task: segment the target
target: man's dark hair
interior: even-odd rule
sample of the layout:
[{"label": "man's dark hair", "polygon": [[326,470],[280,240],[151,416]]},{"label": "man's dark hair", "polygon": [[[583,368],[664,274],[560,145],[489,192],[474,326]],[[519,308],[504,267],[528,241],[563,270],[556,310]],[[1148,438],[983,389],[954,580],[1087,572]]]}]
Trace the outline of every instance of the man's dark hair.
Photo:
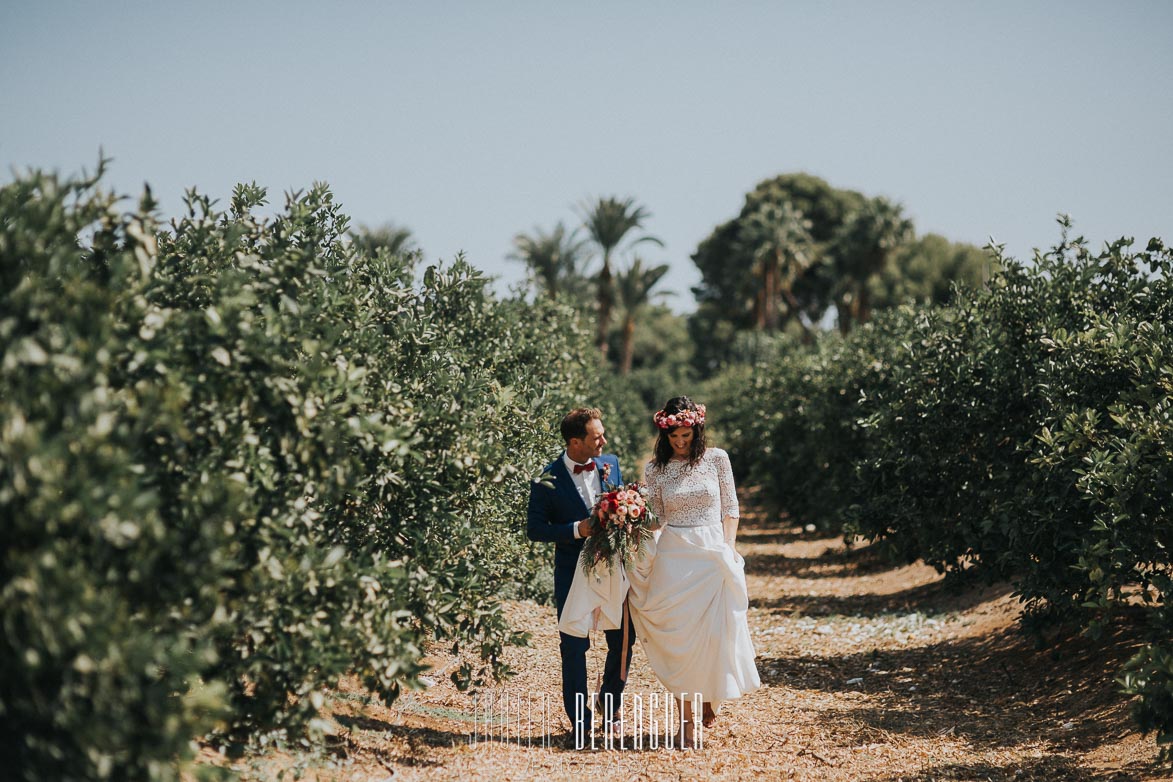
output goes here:
[{"label": "man's dark hair", "polygon": [[591,420],[603,418],[600,410],[596,408],[578,408],[571,411],[562,419],[560,427],[562,437],[566,443],[575,438],[586,439],[586,427]]}]

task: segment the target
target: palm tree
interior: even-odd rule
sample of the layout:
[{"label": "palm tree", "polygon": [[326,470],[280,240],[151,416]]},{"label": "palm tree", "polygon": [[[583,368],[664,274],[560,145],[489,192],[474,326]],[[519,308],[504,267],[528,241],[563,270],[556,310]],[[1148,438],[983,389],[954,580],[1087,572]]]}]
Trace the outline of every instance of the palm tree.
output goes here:
[{"label": "palm tree", "polygon": [[847,217],[834,238],[832,251],[835,259],[839,281],[836,302],[840,332],[847,333],[853,323],[866,323],[871,317],[871,301],[870,280],[884,269],[892,252],[913,237],[913,223],[904,217],[901,205],[882,197],[869,200]]},{"label": "palm tree", "polygon": [[366,226],[360,226],[349,234],[352,241],[355,245],[369,255],[375,255],[379,249],[385,249],[392,255],[400,255],[408,253],[416,249],[410,229],[390,223],[386,223],[374,229]]},{"label": "palm tree", "polygon": [[585,293],[586,281],[581,274],[581,267],[586,256],[585,239],[578,238],[576,230],[568,234],[566,226],[561,221],[549,233],[535,227],[533,235],[518,232],[513,241],[515,249],[507,257],[525,263],[531,276],[550,298],[556,298],[561,291],[577,296]]},{"label": "palm tree", "polygon": [[[646,208],[636,204],[634,198],[620,200],[614,197],[599,198],[595,202],[583,204],[579,209],[589,236],[601,251],[602,267],[597,276],[598,320],[597,345],[605,357],[607,350],[607,338],[614,301],[614,295],[611,263],[612,255],[630,232],[641,228],[650,215]],[[659,239],[645,234],[632,242],[631,246],[647,241],[663,246]]]},{"label": "palm tree", "polygon": [[788,200],[780,203],[764,202],[744,220],[740,240],[754,259],[754,272],[760,283],[755,294],[754,307],[755,328],[759,330],[777,330],[780,324],[779,304],[785,301],[787,317],[795,317],[806,333],[810,329],[801,319],[800,307],[793,293],[793,288],[800,275],[811,265],[814,255],[814,244],[810,233],[811,221]]},{"label": "palm tree", "polygon": [[406,287],[411,285],[415,272],[415,267],[422,257],[415,243],[410,230],[392,223],[386,223],[376,228],[361,226],[347,233],[354,248],[362,255],[369,259],[369,263],[381,270],[377,273],[387,281]]},{"label": "palm tree", "polygon": [[[626,375],[631,371],[633,360],[636,319],[639,313],[653,298],[652,290],[669,270],[669,266],[664,264],[644,269],[642,258],[636,256],[628,270],[619,272],[616,279],[619,298],[624,314],[622,329],[622,360],[620,370],[621,374]],[[656,295],[668,295],[666,291]]]}]

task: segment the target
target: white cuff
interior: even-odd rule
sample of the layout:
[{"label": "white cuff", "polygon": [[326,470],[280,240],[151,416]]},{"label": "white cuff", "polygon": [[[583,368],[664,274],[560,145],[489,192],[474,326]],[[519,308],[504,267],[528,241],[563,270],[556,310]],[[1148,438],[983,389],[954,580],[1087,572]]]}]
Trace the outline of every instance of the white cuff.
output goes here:
[{"label": "white cuff", "polygon": [[578,521],[574,523],[574,528],[573,530],[575,539],[582,539],[582,535],[580,531],[580,526],[582,523],[582,521]]}]

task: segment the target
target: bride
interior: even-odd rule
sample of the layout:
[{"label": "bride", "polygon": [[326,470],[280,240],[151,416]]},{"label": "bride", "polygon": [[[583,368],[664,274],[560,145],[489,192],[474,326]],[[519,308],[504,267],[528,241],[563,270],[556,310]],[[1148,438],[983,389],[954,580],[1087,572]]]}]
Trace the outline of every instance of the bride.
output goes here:
[{"label": "bride", "polygon": [[[655,540],[648,542],[645,553],[630,566],[611,569],[606,576],[585,577],[580,566],[576,572],[559,620],[560,632],[586,638],[592,628],[615,629],[625,625],[623,605],[627,596],[631,624],[658,679],[683,707],[679,747],[696,747],[693,697],[703,703],[702,725],[711,726],[723,701],[734,699],[761,687],[747,621],[748,600],[743,559],[734,549],[740,513],[728,453],[705,445],[705,408],[684,396],[671,399],[653,418],[659,430],[653,457],[644,471],[649,503],[659,522]],[[625,660],[619,677],[626,679]]]},{"label": "bride", "polygon": [[751,692],[761,687],[747,621],[748,600],[743,559],[735,550],[739,508],[728,453],[705,444],[705,407],[683,396],[670,399],[654,418],[659,431],[652,461],[647,464],[645,478],[653,511],[658,515],[661,528],[654,555],[629,571],[631,615],[636,634],[657,677],[677,699],[685,698],[681,746],[693,746],[695,721],[692,704],[693,695],[704,702],[703,726],[710,727],[722,702]]}]

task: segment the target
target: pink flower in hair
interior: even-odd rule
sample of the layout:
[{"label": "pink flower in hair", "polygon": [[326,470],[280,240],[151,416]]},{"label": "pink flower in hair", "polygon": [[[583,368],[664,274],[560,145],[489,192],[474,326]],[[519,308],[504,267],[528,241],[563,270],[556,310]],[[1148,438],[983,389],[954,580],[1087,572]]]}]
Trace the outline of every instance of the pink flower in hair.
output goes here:
[{"label": "pink flower in hair", "polygon": [[706,414],[706,406],[698,404],[695,410],[685,410],[672,414],[668,414],[663,410],[658,411],[654,416],[654,422],[661,429],[671,429],[683,426],[704,425]]}]

